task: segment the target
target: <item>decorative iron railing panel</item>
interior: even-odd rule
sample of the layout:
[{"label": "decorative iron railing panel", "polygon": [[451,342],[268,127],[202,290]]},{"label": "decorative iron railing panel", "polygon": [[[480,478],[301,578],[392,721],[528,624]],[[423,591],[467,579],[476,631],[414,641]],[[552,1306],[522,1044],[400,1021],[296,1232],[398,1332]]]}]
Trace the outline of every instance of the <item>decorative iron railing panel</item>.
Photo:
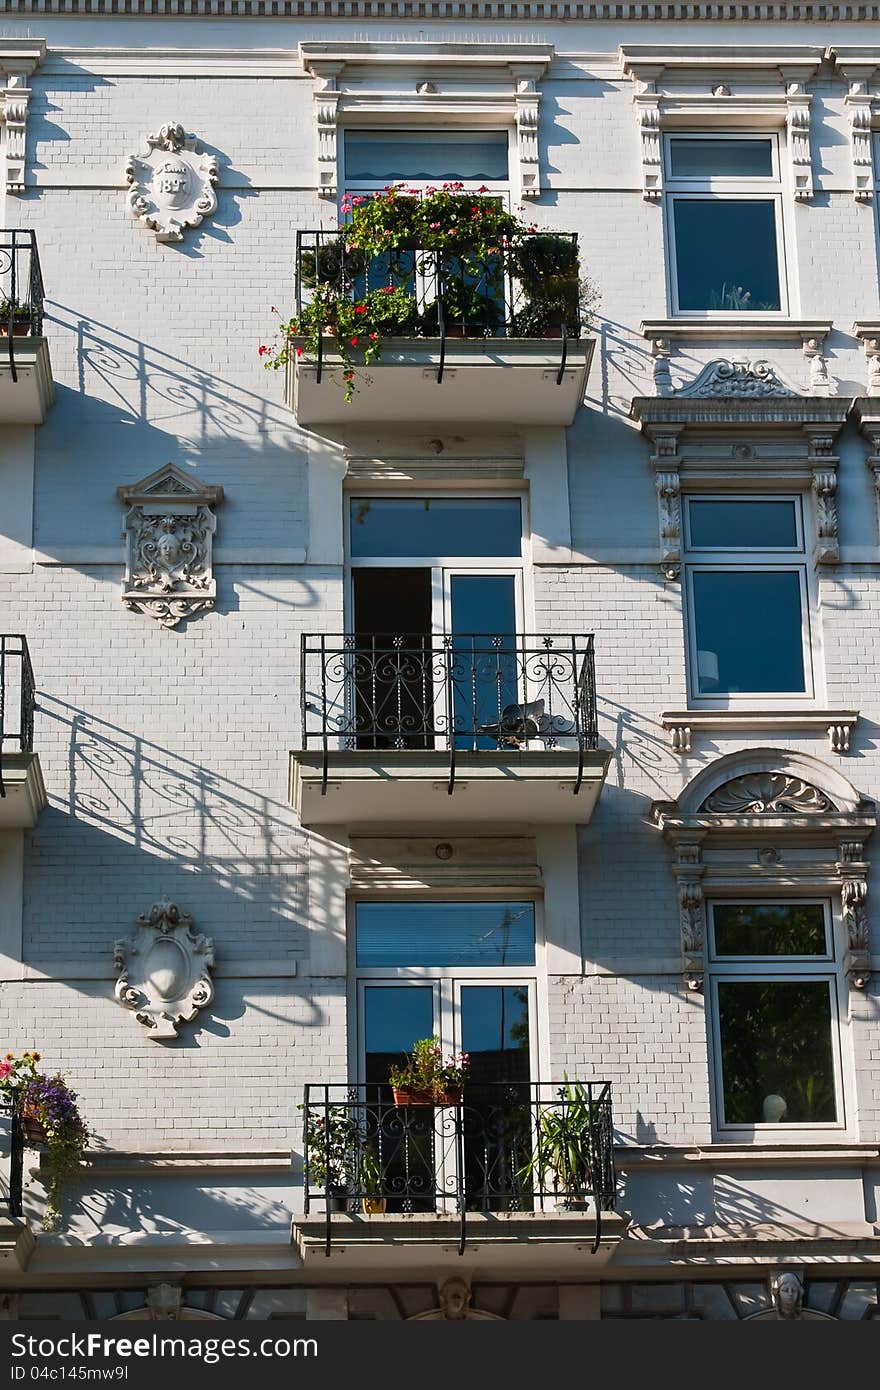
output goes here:
[{"label": "decorative iron railing panel", "polygon": [[599,1247],[602,1213],[614,1210],[616,1192],[610,1083],[566,1081],[562,1083],[466,1083],[459,1098],[448,1104],[396,1104],[389,1085],[306,1084],[303,1107],[304,1208],[326,1214],[326,1245],[329,1254],[335,1213],[361,1210],[365,1203],[388,1212],[455,1214],[459,1217],[460,1249],[465,1249],[468,1213],[585,1210],[595,1221],[594,1249]]},{"label": "decorative iron railing panel", "polygon": [[34,678],[26,638],[19,634],[0,634],[0,797],[5,795],[2,772],[2,753],[6,751],[33,752],[35,694]]},{"label": "decorative iron railing panel", "polygon": [[42,332],[44,301],[44,290],[35,231],[28,229],[0,229],[0,335],[6,338],[5,351],[9,362],[13,381],[17,380],[15,354],[16,336],[39,336]]},{"label": "decorative iron railing panel", "polygon": [[8,1167],[6,1177],[4,1199],[9,1217],[21,1217],[23,1207],[24,1136],[19,1111],[7,1095],[0,1099],[0,1121],[6,1130],[8,1149]]},{"label": "decorative iron railing panel", "polygon": [[581,786],[584,752],[598,746],[593,636],[458,634],[450,636],[303,634],[301,676],[303,746],[329,749],[441,749],[450,753],[451,779],[454,775],[456,752],[530,748],[578,750],[577,792]]},{"label": "decorative iron railing panel", "polygon": [[[396,325],[386,326],[388,336],[441,340],[438,382],[443,380],[446,340],[455,337],[495,339],[555,339],[560,342],[557,383],[562,382],[569,340],[578,340],[583,332],[578,234],[547,231],[528,238],[524,246],[503,245],[480,257],[465,247],[455,252],[402,247],[374,256],[347,245],[345,227],[335,230],[302,230],[297,233],[296,288],[297,314],[302,314],[319,286],[331,300],[341,295],[355,303],[375,291],[403,289],[408,296],[408,309]],[[318,334],[318,374],[321,379],[324,343]]]}]

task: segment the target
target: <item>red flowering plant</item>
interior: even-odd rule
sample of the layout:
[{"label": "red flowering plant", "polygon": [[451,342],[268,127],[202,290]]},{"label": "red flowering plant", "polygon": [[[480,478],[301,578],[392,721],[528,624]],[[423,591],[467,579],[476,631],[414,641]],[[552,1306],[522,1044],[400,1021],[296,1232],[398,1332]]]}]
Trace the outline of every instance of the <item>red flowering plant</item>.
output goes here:
[{"label": "red flowering plant", "polygon": [[56,1229],[61,1220],[61,1201],[64,1187],[79,1169],[90,1137],[88,1128],[78,1110],[76,1093],[70,1089],[61,1073],[48,1077],[37,1070],[40,1054],[34,1051],[25,1051],[18,1057],[10,1051],[0,1062],[0,1091],[25,1124],[41,1133],[46,1150],[47,1197],[42,1226],[47,1232]]}]

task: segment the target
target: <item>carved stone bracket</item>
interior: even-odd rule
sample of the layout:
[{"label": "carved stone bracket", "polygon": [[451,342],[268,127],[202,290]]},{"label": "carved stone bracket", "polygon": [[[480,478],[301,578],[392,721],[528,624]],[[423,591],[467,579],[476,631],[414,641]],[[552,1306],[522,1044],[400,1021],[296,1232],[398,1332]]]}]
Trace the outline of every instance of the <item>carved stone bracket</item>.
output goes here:
[{"label": "carved stone bracket", "polygon": [[514,68],[515,82],[515,116],[516,142],[520,175],[520,194],[523,199],[537,199],[541,193],[538,133],[540,95],[534,75],[519,75]]},{"label": "carved stone bracket", "polygon": [[865,990],[871,981],[870,956],[870,939],[867,907],[868,885],[868,864],[864,858],[864,842],[853,840],[841,840],[838,845],[838,859],[836,869],[841,881],[841,899],[846,940],[845,971],[851,988]]},{"label": "carved stone bracket", "polygon": [[802,337],[803,353],[808,365],[809,377],[809,394],[815,396],[832,396],[836,390],[829,374],[827,359],[824,352],[824,336],[805,333]]},{"label": "carved stone bracket", "polygon": [[317,190],[320,197],[335,198],[337,194],[338,140],[337,135],[340,95],[337,79],[344,64],[324,64],[317,78],[313,95],[317,145]]},{"label": "carved stone bracket", "polygon": [[810,135],[811,105],[812,97],[807,93],[803,79],[797,78],[786,83],[786,93],[788,142],[792,173],[794,197],[798,201],[809,201],[814,196],[814,191]]},{"label": "carved stone bracket", "polygon": [[857,202],[872,202],[875,182],[873,152],[872,117],[873,100],[864,76],[851,79],[845,102],[849,114],[851,158],[854,197]]},{"label": "carved stone bracket", "polygon": [[661,552],[660,567],[665,578],[670,581],[678,579],[681,568],[681,531],[682,525],[681,502],[681,486],[676,432],[671,430],[667,433],[658,433],[653,437],[654,449],[651,460],[654,476],[658,507],[659,532]]},{"label": "carved stone bracket", "polygon": [[116,941],[114,949],[114,968],[119,972],[113,995],[121,1006],[134,1012],[136,1020],[147,1030],[150,1039],[165,1041],[178,1036],[177,1023],[192,1019],[213,1000],[214,990],[209,974],[215,963],[213,940],[193,931],[193,917],[168,900],[161,900],[137,919],[134,935],[127,940]]},{"label": "carved stone bracket", "polygon": [[650,202],[659,202],[663,194],[661,131],[661,97],[657,90],[656,75],[646,72],[636,79],[636,91],[632,99],[637,113],[640,137],[643,199]]},{"label": "carved stone bracket", "polygon": [[673,870],[677,888],[682,953],[684,961],[683,973],[687,990],[698,993],[703,988],[706,915],[703,884],[704,870],[700,837],[689,839],[678,839],[675,846],[676,854]]},{"label": "carved stone bracket", "polygon": [[0,115],[5,126],[5,192],[16,196],[25,192],[26,129],[32,91],[29,84],[30,77],[45,58],[46,44],[41,39],[0,37]]},{"label": "carved stone bracket", "polygon": [[809,463],[811,470],[811,483],[815,504],[816,526],[816,541],[813,554],[814,563],[836,563],[839,559],[839,528],[837,504],[838,470],[839,459],[834,452],[836,435],[820,428],[805,426],[809,444]]},{"label": "carved stone bracket", "polygon": [[158,242],[182,242],[184,229],[197,226],[217,210],[215,187],[220,177],[216,158],[197,150],[196,137],[187,134],[178,122],[168,122],[156,134],[147,136],[143,150],[128,157],[125,174],[129,189],[127,197],[132,214],[154,233]]},{"label": "carved stone bracket", "polygon": [[666,710],[660,713],[660,724],[668,732],[672,751],[682,755],[691,754],[694,735],[725,733],[729,734],[768,730],[799,735],[809,731],[825,732],[830,752],[842,755],[850,751],[852,735],[858,721],[858,711],[812,708],[807,710],[769,711],[765,709],[740,709],[716,710],[710,709]]},{"label": "carved stone bracket", "polygon": [[213,608],[217,594],[212,567],[212,549],[216,520],[213,508],[223,500],[223,487],[200,484],[171,463],[136,484],[117,488],[118,497],[128,508],[122,537],[126,544],[123,602],[130,610],[142,612],[169,628],[200,611]]}]

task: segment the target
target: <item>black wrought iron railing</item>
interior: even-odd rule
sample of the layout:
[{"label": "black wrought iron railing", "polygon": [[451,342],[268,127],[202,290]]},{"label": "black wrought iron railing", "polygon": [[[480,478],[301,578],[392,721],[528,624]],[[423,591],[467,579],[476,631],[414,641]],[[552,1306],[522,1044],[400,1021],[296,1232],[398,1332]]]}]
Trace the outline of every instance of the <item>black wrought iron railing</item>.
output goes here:
[{"label": "black wrought iron railing", "polygon": [[0,229],[0,337],[6,337],[5,348],[13,381],[17,381],[16,356],[16,338],[22,336],[39,336],[42,331],[44,299],[44,290],[35,231],[28,229]]},{"label": "black wrought iron railing", "polygon": [[0,634],[0,798],[5,795],[2,770],[2,754],[10,750],[25,753],[33,752],[35,696],[34,677],[27,642],[24,636],[19,634]]},{"label": "black wrought iron railing", "polygon": [[598,733],[593,635],[456,634],[447,636],[302,634],[301,695],[304,748],[320,746],[324,752],[325,786],[330,749],[442,749],[449,753],[449,792],[454,789],[457,752],[567,748],[578,753],[574,792],[580,792],[586,751],[598,747]]},{"label": "black wrought iron railing", "polygon": [[5,1147],[8,1154],[8,1161],[3,1198],[9,1217],[18,1217],[22,1216],[23,1204],[24,1139],[20,1114],[9,1096],[5,1096],[0,1099],[0,1123],[5,1131],[6,1137]]},{"label": "black wrought iron railing", "polygon": [[[335,230],[302,230],[297,233],[296,286],[297,315],[301,315],[321,287],[329,301],[328,328],[332,328],[332,300],[340,296],[356,302],[376,291],[399,289],[407,294],[398,321],[384,326],[386,336],[439,339],[441,344],[438,378],[442,382],[447,339],[458,337],[494,339],[559,339],[558,383],[563,379],[569,341],[579,339],[583,328],[577,233],[540,232],[517,246],[501,246],[479,257],[465,248],[458,253],[409,247],[371,256],[347,244],[345,227]],[[318,375],[320,379],[325,343],[318,335]]]},{"label": "black wrought iron railing", "polygon": [[460,1254],[466,1247],[469,1213],[582,1210],[595,1221],[593,1248],[598,1250],[602,1232],[602,1214],[614,1210],[616,1196],[610,1083],[567,1081],[560,1083],[465,1083],[461,1094],[445,1103],[398,1104],[389,1085],[306,1084],[303,1107],[304,1210],[326,1215],[325,1249],[329,1255],[334,1231],[333,1214],[367,1212],[448,1214],[458,1216]]}]

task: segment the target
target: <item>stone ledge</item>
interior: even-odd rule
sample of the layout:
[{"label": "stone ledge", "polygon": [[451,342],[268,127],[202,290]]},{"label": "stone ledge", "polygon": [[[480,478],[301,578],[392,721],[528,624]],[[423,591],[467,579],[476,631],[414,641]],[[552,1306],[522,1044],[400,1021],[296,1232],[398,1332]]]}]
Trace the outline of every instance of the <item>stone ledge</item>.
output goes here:
[{"label": "stone ledge", "polygon": [[687,755],[692,751],[692,736],[694,732],[731,732],[769,730],[780,732],[823,731],[828,735],[830,751],[840,754],[849,753],[851,736],[859,718],[859,711],[807,707],[783,710],[697,709],[663,711],[658,718],[662,726],[669,733],[672,750]]}]

